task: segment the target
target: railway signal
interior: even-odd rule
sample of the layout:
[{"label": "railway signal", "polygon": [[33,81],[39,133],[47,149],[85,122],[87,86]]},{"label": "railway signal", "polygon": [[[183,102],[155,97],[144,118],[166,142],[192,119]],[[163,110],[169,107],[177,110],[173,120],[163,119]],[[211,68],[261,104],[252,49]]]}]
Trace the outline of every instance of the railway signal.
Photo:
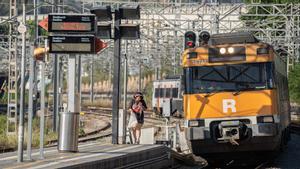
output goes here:
[{"label": "railway signal", "polygon": [[210,38],[210,34],[206,31],[202,31],[199,35],[199,45],[203,45],[208,44],[208,42]]},{"label": "railway signal", "polygon": [[[97,25],[97,34],[102,38],[110,39],[113,38],[114,40],[114,65],[113,84],[113,88],[112,123],[112,144],[118,144],[119,128],[119,108],[120,86],[120,71],[121,61],[120,57],[121,49],[121,39],[125,39],[130,40],[139,38],[140,32],[139,25],[133,24],[121,24],[121,19],[140,19],[140,9],[139,5],[131,5],[125,4],[112,10],[110,6],[99,6],[91,9],[91,13],[96,15],[98,22],[108,21],[112,21],[112,13],[114,13],[114,22],[113,26],[114,32],[114,37],[111,36],[112,24],[106,24],[101,23]],[[123,124],[122,141],[125,144],[126,134],[125,129],[127,128]],[[126,119],[126,113],[124,113],[123,120]]]},{"label": "railway signal", "polygon": [[196,40],[196,34],[194,32],[190,31],[186,32],[184,36],[185,44],[185,49],[192,48],[196,47],[195,46]]}]

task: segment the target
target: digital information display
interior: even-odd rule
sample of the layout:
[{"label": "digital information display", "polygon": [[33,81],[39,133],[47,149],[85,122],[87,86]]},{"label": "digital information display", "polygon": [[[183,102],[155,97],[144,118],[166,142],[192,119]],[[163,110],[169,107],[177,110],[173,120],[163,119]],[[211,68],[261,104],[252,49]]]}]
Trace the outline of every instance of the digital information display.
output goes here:
[{"label": "digital information display", "polygon": [[246,60],[245,47],[234,47],[234,52],[231,54],[227,53],[223,54],[220,53],[220,48],[209,48],[209,62],[222,62],[239,61],[244,61]]},{"label": "digital information display", "polygon": [[83,32],[95,33],[96,31],[96,16],[93,14],[75,14],[77,15],[71,14],[49,14],[48,19],[48,31],[51,32],[70,32],[68,33],[75,32],[73,33],[78,32],[85,33]]},{"label": "digital information display", "polygon": [[49,40],[49,53],[64,54],[76,53],[85,54],[94,54],[95,52],[95,37],[92,35],[58,35],[48,36]]}]

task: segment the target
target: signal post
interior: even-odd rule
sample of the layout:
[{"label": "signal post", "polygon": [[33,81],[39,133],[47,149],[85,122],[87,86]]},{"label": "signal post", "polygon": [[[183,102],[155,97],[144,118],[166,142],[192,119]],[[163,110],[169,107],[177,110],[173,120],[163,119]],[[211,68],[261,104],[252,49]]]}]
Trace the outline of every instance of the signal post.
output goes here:
[{"label": "signal post", "polygon": [[[113,82],[112,115],[112,144],[119,144],[119,135],[122,139],[122,142],[125,143],[126,136],[124,136],[126,132],[126,117],[127,111],[123,110],[122,118],[121,123],[122,129],[119,133],[119,113],[120,91],[120,72],[121,60],[120,56],[121,50],[121,39],[125,39],[129,40],[138,39],[140,36],[139,25],[133,24],[122,24],[121,21],[123,19],[140,19],[140,9],[138,5],[133,5],[125,4],[117,8],[112,10],[110,6],[98,6],[93,8],[90,12],[96,15],[99,22],[106,21],[112,21],[112,13],[114,13],[114,27],[113,25],[114,33],[114,38],[113,36],[114,44],[114,54]],[[111,24],[99,24],[98,26],[97,33],[100,38],[111,39],[111,28],[112,30]]]},{"label": "signal post", "polygon": [[[58,150],[61,152],[78,152],[78,141],[79,119],[81,91],[80,92],[81,74],[81,63],[80,54],[95,54],[108,45],[96,37],[96,18],[94,14],[49,14],[48,18],[47,18],[39,24],[51,34],[48,36],[49,44],[49,53],[54,54],[69,54],[68,65],[68,106],[66,112],[60,112],[59,137]],[[34,51],[37,55],[43,52],[38,48]]]}]

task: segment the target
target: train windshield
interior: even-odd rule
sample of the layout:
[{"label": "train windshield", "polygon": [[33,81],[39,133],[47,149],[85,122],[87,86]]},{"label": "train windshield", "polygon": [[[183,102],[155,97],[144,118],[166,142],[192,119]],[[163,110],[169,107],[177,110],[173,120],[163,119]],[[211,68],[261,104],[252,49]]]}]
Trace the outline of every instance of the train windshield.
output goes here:
[{"label": "train windshield", "polygon": [[273,65],[270,61],[265,63],[256,63],[236,64],[215,66],[211,66],[191,67],[184,69],[185,79],[185,93],[189,94],[200,93],[209,93],[223,91],[234,91],[253,90],[257,90],[268,89],[273,88]]}]

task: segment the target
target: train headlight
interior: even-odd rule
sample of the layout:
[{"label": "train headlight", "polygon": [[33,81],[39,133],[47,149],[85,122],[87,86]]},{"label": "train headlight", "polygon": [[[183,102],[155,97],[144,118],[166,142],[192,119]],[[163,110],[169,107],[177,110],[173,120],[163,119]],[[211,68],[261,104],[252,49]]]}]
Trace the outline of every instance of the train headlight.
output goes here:
[{"label": "train headlight", "polygon": [[257,119],[257,123],[274,123],[274,119],[273,116],[258,116]]},{"label": "train headlight", "polygon": [[233,47],[229,47],[228,49],[228,53],[233,54],[234,52],[234,48]]},{"label": "train headlight", "polygon": [[220,52],[219,50],[220,54],[225,54],[226,52],[226,48],[220,48]]}]

